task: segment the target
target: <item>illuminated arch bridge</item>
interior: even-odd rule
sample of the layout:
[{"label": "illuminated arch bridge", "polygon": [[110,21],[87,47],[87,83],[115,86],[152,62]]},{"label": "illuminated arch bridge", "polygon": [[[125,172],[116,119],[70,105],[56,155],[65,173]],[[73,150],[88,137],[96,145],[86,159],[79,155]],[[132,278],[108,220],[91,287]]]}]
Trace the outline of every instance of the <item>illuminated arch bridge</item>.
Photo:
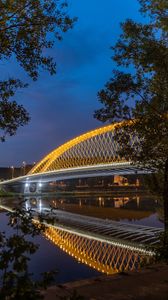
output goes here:
[{"label": "illuminated arch bridge", "polygon": [[[40,162],[35,165],[28,175],[16,178],[9,182],[19,181],[25,181],[29,180],[29,182],[38,181],[45,181],[69,179],[76,178],[100,176],[105,176],[119,174],[125,174],[144,173],[145,171],[137,168],[117,154],[119,146],[114,139],[114,133],[115,127],[120,124],[117,123],[99,128],[88,132],[73,139],[60,146],[43,158]],[[130,140],[133,144],[136,138],[134,137]]]},{"label": "illuminated arch bridge", "polygon": [[88,166],[103,164],[125,162],[124,158],[119,157],[117,154],[118,146],[113,137],[116,124],[111,124],[113,125],[106,126],[90,131],[75,138],[71,140],[57,148],[42,159],[30,172],[30,174],[33,174],[41,172],[53,171],[61,169],[73,168],[77,167]]}]

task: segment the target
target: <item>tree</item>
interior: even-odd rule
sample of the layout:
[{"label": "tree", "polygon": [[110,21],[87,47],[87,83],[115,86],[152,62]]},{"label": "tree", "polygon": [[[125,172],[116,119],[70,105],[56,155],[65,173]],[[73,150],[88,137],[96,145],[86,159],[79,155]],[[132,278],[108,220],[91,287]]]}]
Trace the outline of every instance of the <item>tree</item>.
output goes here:
[{"label": "tree", "polygon": [[[55,277],[58,272],[57,270],[48,271],[41,274],[42,279],[37,281],[33,280],[32,275],[29,270],[29,261],[31,260],[31,256],[38,250],[39,246],[35,243],[33,239],[40,234],[45,234],[46,226],[51,225],[59,221],[56,217],[51,217],[52,207],[50,212],[44,215],[43,213],[37,215],[31,208],[26,208],[26,199],[17,204],[19,205],[7,213],[9,220],[8,224],[12,229],[8,235],[8,233],[0,232],[0,299],[3,300],[24,300],[22,299],[31,300],[44,299],[44,295],[43,291],[55,280]],[[61,298],[55,294],[55,299],[74,300],[81,300],[85,298],[77,294],[76,290],[73,290],[69,296]]]},{"label": "tree", "polygon": [[[41,281],[34,281],[32,278],[32,274],[30,274],[29,269],[28,263],[32,254],[36,252],[39,246],[33,242],[33,238],[39,234],[44,233],[45,229],[42,216],[39,216],[39,222],[35,223],[33,219],[33,215],[31,209],[27,210],[24,206],[26,204],[22,201],[19,205],[19,207],[8,213],[9,221],[8,225],[13,228],[13,233],[8,236],[8,235],[0,231],[0,288],[0,299],[5,300],[35,299],[43,299],[41,291],[42,288],[47,288],[48,284],[54,279],[55,271],[42,273],[43,277]],[[52,219],[48,217],[48,222],[52,223]]]},{"label": "tree", "polygon": [[[49,49],[53,47],[55,39],[61,40],[63,33],[72,28],[76,18],[70,18],[67,11],[67,3],[63,0],[56,0],[52,1],[48,0],[1,0],[0,4],[0,62],[14,58],[33,80],[37,80],[40,69],[48,70],[51,75],[56,73],[56,63],[54,62],[52,57],[46,54],[46,49]],[[14,78],[9,78],[6,80],[0,80],[0,138],[3,142],[6,136],[15,134],[19,126],[25,125],[29,120],[29,115],[22,105],[18,105],[16,101],[10,100],[10,97],[14,96],[16,92],[19,88],[23,88],[27,86],[20,79]]]},{"label": "tree", "polygon": [[[116,44],[112,47],[113,55],[112,59],[116,62],[118,69],[113,71],[112,77],[98,94],[99,101],[103,104],[103,107],[95,112],[95,117],[101,121],[120,122],[116,127],[115,138],[120,145],[119,154],[132,161],[133,164],[137,164],[143,167],[151,168],[162,175],[163,181],[163,188],[162,193],[164,204],[164,217],[165,229],[168,230],[168,4],[167,0],[139,0],[141,13],[146,17],[143,23],[138,23],[131,20],[127,20],[121,24],[122,29],[122,33]],[[132,137],[137,137],[133,143],[131,143]]]}]

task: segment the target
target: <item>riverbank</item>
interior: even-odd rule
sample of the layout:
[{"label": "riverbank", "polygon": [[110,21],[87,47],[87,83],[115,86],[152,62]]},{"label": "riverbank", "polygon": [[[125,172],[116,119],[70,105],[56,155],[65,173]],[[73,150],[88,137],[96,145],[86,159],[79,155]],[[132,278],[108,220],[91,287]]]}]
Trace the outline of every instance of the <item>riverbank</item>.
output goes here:
[{"label": "riverbank", "polygon": [[46,300],[50,300],[63,299],[60,297],[68,297],[64,299],[68,300],[72,294],[76,291],[78,295],[83,296],[83,299],[88,300],[140,300],[168,300],[168,265],[158,264],[160,265],[155,265],[149,266],[138,271],[122,273],[119,273],[115,275],[109,276],[102,275],[102,276],[91,279],[72,282],[60,285],[53,286],[47,289],[44,293],[45,297],[43,298]]}]

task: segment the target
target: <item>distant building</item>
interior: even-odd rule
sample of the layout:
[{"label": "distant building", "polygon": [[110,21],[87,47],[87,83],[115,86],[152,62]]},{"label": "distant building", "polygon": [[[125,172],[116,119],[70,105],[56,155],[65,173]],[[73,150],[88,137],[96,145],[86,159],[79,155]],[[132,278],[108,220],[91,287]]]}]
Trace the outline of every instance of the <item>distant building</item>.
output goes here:
[{"label": "distant building", "polygon": [[7,167],[0,167],[0,181],[10,179],[21,176],[25,175],[32,169],[33,165],[27,164],[29,165],[25,165],[20,167],[13,167],[15,166]]}]

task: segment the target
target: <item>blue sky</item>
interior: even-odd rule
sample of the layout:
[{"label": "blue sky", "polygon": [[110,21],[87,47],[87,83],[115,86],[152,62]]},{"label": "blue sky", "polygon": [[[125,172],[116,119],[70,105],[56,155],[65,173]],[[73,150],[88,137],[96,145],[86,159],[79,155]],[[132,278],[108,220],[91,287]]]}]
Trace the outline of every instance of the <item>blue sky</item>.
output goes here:
[{"label": "blue sky", "polygon": [[5,78],[10,75],[17,75],[22,79],[30,83],[29,87],[19,92],[15,98],[18,102],[24,105],[31,115],[30,124],[19,129],[16,136],[8,138],[5,143],[1,143],[0,152],[0,166],[20,166],[22,162],[31,163],[39,161],[46,154],[61,144],[74,137],[89,130],[103,125],[93,118],[93,113],[99,106],[97,98],[97,93],[104,85],[110,77],[115,66],[111,59],[112,53],[109,46],[114,45],[120,33],[120,23],[126,19],[131,18],[137,21],[142,21],[142,16],[138,13],[139,6],[137,0],[69,0],[69,12],[71,16],[77,16],[78,20],[73,29],[65,34],[62,42],[57,42],[51,52],[57,63],[57,74],[51,77],[47,72],[42,71],[37,82],[31,82],[21,68],[13,62],[8,63],[4,62],[1,66],[2,73]]}]

